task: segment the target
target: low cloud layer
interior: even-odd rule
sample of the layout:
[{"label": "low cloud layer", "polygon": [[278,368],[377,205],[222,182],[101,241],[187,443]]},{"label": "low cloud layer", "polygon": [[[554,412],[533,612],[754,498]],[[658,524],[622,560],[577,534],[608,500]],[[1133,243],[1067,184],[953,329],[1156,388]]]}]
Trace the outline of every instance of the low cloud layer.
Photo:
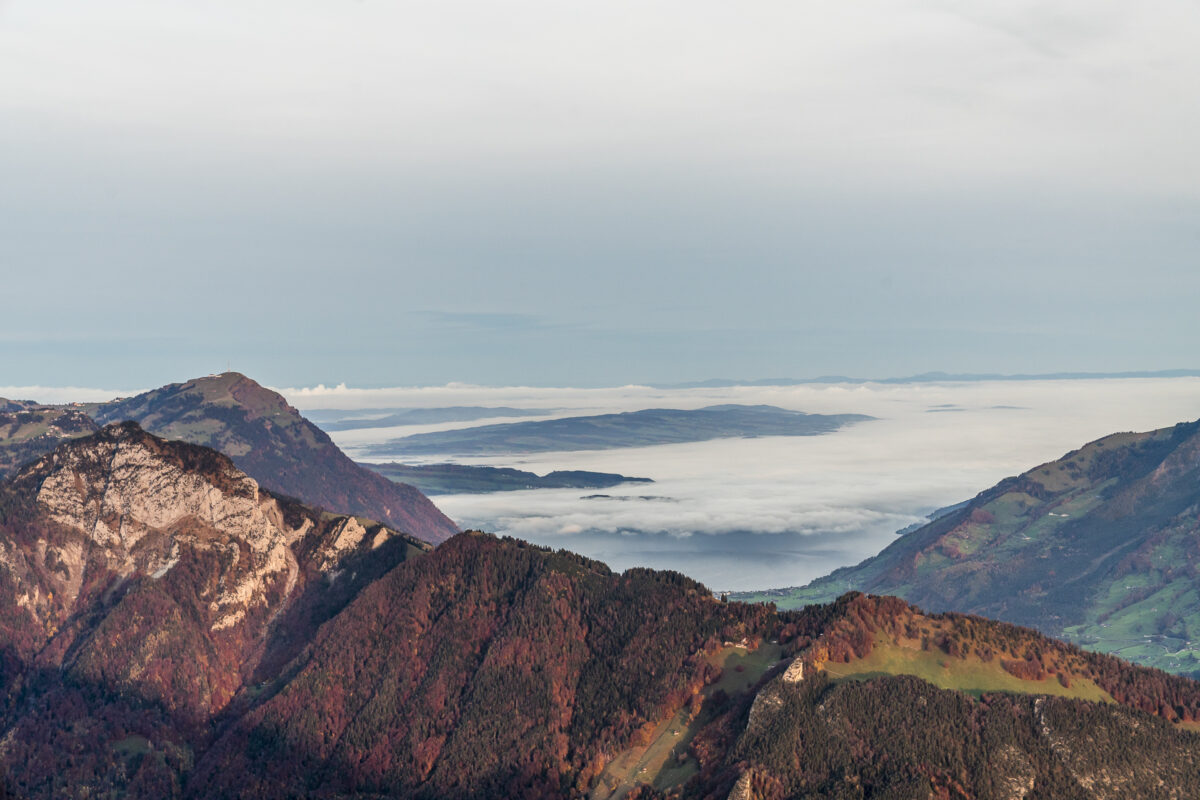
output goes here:
[{"label": "low cloud layer", "polygon": [[[1002,479],[1058,457],[1088,441],[1116,431],[1153,429],[1200,417],[1200,378],[892,385],[816,385],[667,391],[636,386],[602,390],[456,387],[421,389],[311,391],[289,399],[302,404],[360,401],[365,405],[426,405],[443,402],[565,408],[560,415],[579,413],[578,408],[612,411],[654,406],[693,407],[723,402],[766,403],[803,411],[864,413],[879,418],[824,436],[735,439],[644,448],[461,459],[462,463],[510,466],[542,473],[557,469],[584,469],[650,477],[657,482],[605,490],[609,498],[587,498],[588,491],[549,490],[437,497],[438,505],[461,525],[501,532],[603,558],[616,568],[638,564],[682,570],[718,588],[746,589],[799,584],[875,553],[893,539],[894,531],[916,521],[935,508],[965,500]],[[341,432],[334,437],[349,451],[395,434],[392,430]]]},{"label": "low cloud layer", "polygon": [[25,386],[0,386],[0,396],[12,400],[30,400],[41,403],[52,404],[75,402],[105,402],[118,397],[130,396],[141,391],[99,389],[93,388],[68,386],[64,387],[29,385]]}]

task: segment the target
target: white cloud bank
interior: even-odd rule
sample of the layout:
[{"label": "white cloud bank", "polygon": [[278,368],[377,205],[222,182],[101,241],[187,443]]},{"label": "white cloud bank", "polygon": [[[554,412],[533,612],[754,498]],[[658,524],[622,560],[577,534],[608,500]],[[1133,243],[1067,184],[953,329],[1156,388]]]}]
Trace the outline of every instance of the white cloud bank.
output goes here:
[{"label": "white cloud bank", "polygon": [[29,400],[46,404],[57,404],[73,402],[106,402],[118,397],[127,397],[138,393],[143,390],[115,390],[67,386],[68,387],[26,385],[24,386],[0,386],[0,396],[12,400]]},{"label": "white cloud bank", "polygon": [[[549,490],[437,497],[436,503],[460,524],[492,530],[605,558],[616,568],[640,564],[683,571],[721,588],[761,588],[802,583],[831,569],[872,555],[892,540],[893,533],[934,508],[964,500],[1004,478],[1056,458],[1086,442],[1117,431],[1153,429],[1200,417],[1200,378],[910,384],[816,385],[666,391],[635,386],[600,390],[460,387],[431,389],[339,390],[335,397],[377,405],[477,404],[564,408],[558,416],[587,411],[617,411],[656,406],[686,408],[725,402],[766,403],[809,412],[868,414],[877,418],[825,436],[736,439],[642,448],[456,459],[461,462],[516,467],[542,473],[556,469],[599,470],[655,479],[655,484],[632,484],[600,492],[612,498],[583,499],[589,491]],[[335,433],[350,455],[366,444],[416,430],[412,428]],[[293,402],[310,404],[319,398],[291,394]]]}]

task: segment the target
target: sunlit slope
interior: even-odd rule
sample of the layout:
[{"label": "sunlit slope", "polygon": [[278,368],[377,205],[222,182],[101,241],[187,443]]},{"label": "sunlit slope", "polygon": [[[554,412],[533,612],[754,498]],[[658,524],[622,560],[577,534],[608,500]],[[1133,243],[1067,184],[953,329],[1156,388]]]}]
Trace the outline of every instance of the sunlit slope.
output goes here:
[{"label": "sunlit slope", "polygon": [[133,420],[155,435],[209,447],[228,455],[238,466],[268,488],[336,512],[366,515],[432,543],[444,541],[458,530],[417,488],[391,481],[351,461],[323,431],[299,414],[281,395],[236,372],[229,372],[173,384],[132,397],[92,407],[94,419],[102,423]]},{"label": "sunlit slope", "polygon": [[784,631],[804,668],[767,675],[748,709],[729,711],[727,728],[717,719],[697,738],[696,750],[731,733],[737,738],[725,755],[723,775],[736,776],[726,797],[748,800],[752,798],[971,797],[1117,798],[1192,797],[1198,789],[1197,737],[1190,732],[1196,718],[1194,682],[1054,641],[1029,629],[962,614],[928,615],[896,598],[850,594],[832,603],[782,615],[793,626]]},{"label": "sunlit slope", "polygon": [[777,590],[739,598],[770,600],[785,608],[827,601],[850,589],[900,596],[925,608],[975,613],[1037,628],[1086,646],[1179,673],[1200,669],[1200,437],[1197,422],[1146,433],[1122,433],[1106,437],[982,492],[963,508],[897,540],[877,556],[801,588]]}]

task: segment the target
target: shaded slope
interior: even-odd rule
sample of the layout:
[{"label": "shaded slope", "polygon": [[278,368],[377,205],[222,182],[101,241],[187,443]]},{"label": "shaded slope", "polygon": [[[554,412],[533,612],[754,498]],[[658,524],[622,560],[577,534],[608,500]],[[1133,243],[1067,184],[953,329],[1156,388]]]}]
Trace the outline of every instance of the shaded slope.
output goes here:
[{"label": "shaded slope", "polygon": [[745,595],[792,606],[829,599],[850,588],[899,596],[931,609],[966,611],[1023,624],[1097,648],[1176,671],[1193,672],[1200,664],[1200,422],[1146,433],[1114,434],[999,484],[956,511],[898,539],[877,556],[816,581],[804,588]]},{"label": "shaded slope", "polygon": [[702,686],[710,670],[703,653],[726,636],[742,636],[767,624],[767,608],[718,604],[702,586],[676,574],[633,569],[622,576],[581,557],[481,535],[463,534],[439,548],[431,557],[388,574],[321,631],[295,677],[221,739],[199,765],[192,786],[204,796],[349,796],[359,792],[402,797],[581,797],[612,751],[623,747],[646,725],[685,703]]},{"label": "shaded slope", "polygon": [[1076,700],[1007,694],[985,695],[979,700],[909,677],[880,677],[867,682],[835,682],[820,674],[796,685],[778,681],[762,692],[725,766],[738,777],[727,796],[733,800],[888,798],[898,800],[937,798],[1092,800],[1127,800],[1133,798],[1184,800],[1200,793],[1199,737],[1133,711]]},{"label": "shaded slope", "polygon": [[170,385],[130,398],[94,407],[93,416],[102,423],[132,419],[156,435],[211,447],[231,457],[237,465],[268,488],[339,513],[361,514],[436,544],[457,532],[457,527],[414,487],[390,481],[349,460],[324,432],[305,419],[278,394],[235,372]]}]

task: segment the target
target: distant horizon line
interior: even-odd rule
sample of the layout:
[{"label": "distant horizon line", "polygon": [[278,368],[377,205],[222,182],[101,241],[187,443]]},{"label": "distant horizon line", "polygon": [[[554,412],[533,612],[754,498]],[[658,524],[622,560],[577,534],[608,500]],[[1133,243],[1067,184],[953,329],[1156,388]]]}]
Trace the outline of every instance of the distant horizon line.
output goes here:
[{"label": "distant horizon line", "polygon": [[598,390],[624,388],[646,388],[663,390],[750,387],[794,386],[820,384],[890,384],[1016,381],[1085,380],[1200,377],[1200,369],[1166,369],[1162,370],[1135,370],[1104,372],[1071,371],[1044,373],[952,373],[933,371],[906,376],[883,378],[863,378],[841,375],[826,375],[804,378],[770,378],[748,379],[719,378],[665,383],[646,382],[609,383],[590,385],[575,385],[564,383],[475,383],[467,381],[451,381],[439,384],[385,385],[353,385],[343,381],[333,385],[322,383],[310,386],[268,387],[280,392],[317,393],[342,390],[353,391],[386,391],[390,389],[443,389],[447,388],[512,389],[522,388]]},{"label": "distant horizon line", "polygon": [[[438,384],[351,385],[343,381],[333,385],[322,383],[306,386],[279,386],[261,384],[267,388],[285,395],[310,396],[340,391],[373,392],[401,389],[409,390],[458,388],[467,389],[513,389],[518,388],[595,390],[638,387],[665,390],[710,389],[745,387],[777,387],[823,384],[892,384],[1016,381],[1089,380],[1200,377],[1200,369],[1166,369],[1162,370],[1088,371],[1072,371],[1041,373],[955,373],[932,371],[907,376],[884,378],[861,378],[843,375],[826,375],[804,378],[770,378],[748,379],[718,378],[667,383],[649,382],[612,383],[587,386],[564,384],[533,384],[527,383],[489,384],[455,381]],[[157,388],[116,390],[74,385],[12,385],[0,387],[0,398],[36,402],[52,405],[70,402],[104,402],[129,397]],[[212,373],[206,376],[195,376],[172,381],[163,386],[227,373]],[[57,395],[60,400],[38,400],[34,395],[43,393]],[[254,378],[236,370],[229,370],[248,377]],[[66,400],[72,393],[78,396]]]},{"label": "distant horizon line", "polygon": [[1045,373],[949,373],[941,371],[932,371],[908,376],[885,378],[858,378],[841,375],[829,375],[810,378],[775,378],[744,380],[717,378],[668,384],[647,384],[653,388],[673,389],[692,388],[723,388],[737,386],[782,386],[827,383],[831,384],[842,383],[862,384],[867,383],[895,384],[918,383],[1047,380],[1128,379],[1151,378],[1200,377],[1200,369],[1168,369],[1164,370],[1133,370],[1109,372],[1077,372],[1073,371]]}]

